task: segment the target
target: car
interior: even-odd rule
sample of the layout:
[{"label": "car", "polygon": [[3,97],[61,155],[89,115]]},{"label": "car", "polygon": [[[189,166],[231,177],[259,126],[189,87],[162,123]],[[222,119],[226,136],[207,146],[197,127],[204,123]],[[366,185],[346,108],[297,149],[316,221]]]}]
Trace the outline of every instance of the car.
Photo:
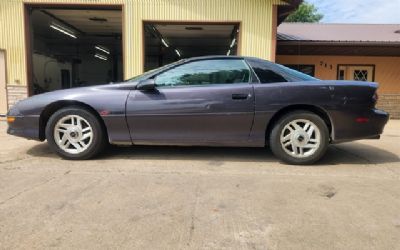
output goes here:
[{"label": "car", "polygon": [[41,141],[47,140],[51,148],[63,158],[74,160],[83,160],[95,157],[109,144],[124,145],[222,146],[227,147],[262,147],[269,146],[275,156],[287,163],[300,165],[313,164],[322,158],[330,144],[352,141],[362,139],[379,139],[390,116],[386,112],[376,109],[378,84],[371,82],[349,81],[323,81],[275,63],[253,57],[223,56],[208,56],[182,60],[145,73],[121,83],[61,90],[33,96],[19,102],[12,107],[7,114],[8,134]]}]

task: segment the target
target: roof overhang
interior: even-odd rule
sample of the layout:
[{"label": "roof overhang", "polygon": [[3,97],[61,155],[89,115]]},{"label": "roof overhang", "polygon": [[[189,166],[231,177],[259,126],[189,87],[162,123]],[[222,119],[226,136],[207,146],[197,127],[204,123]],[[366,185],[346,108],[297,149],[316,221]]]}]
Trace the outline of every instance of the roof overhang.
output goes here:
[{"label": "roof overhang", "polygon": [[278,40],[279,45],[290,45],[305,46],[309,45],[313,46],[317,45],[334,46],[344,46],[348,45],[361,46],[400,46],[400,42],[380,41],[315,41],[299,41],[291,40],[293,41],[283,40]]},{"label": "roof overhang", "polygon": [[400,43],[396,42],[368,42],[346,41],[337,42],[317,41],[278,41],[277,46],[277,55],[329,55],[352,56],[400,56]]}]

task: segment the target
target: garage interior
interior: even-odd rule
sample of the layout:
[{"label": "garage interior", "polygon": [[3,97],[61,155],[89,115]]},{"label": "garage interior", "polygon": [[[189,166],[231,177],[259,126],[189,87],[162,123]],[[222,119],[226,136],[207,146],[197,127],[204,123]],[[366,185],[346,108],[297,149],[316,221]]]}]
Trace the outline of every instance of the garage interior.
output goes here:
[{"label": "garage interior", "polygon": [[75,8],[45,7],[35,6],[28,9],[29,13],[30,57],[31,71],[30,82],[30,93],[36,94],[59,89],[102,84],[110,82],[117,82],[123,80],[122,27],[122,8],[107,8]]},{"label": "garage interior", "polygon": [[239,23],[168,23],[146,22],[144,24],[145,64],[145,71],[153,69],[173,62],[181,59],[199,56],[216,55],[237,55],[238,51],[238,43],[240,31]]}]

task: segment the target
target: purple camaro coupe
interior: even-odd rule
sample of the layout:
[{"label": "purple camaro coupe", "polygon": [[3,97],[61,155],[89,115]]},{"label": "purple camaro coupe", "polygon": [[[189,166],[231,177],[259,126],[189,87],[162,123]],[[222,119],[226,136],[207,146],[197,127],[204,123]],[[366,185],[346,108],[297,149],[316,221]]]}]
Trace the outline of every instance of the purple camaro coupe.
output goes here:
[{"label": "purple camaro coupe", "polygon": [[146,73],[121,83],[56,91],[31,97],[18,103],[10,109],[7,115],[9,134],[42,141],[47,140],[52,149],[66,159],[89,159],[100,153],[108,143],[119,145],[158,145],[264,147],[268,145],[277,157],[290,164],[311,164],[319,160],[325,153],[329,144],[368,138],[378,140],[388,120],[388,114],[376,108],[378,84],[370,82],[323,81],[279,65],[257,58],[214,56],[188,59],[183,60]]}]

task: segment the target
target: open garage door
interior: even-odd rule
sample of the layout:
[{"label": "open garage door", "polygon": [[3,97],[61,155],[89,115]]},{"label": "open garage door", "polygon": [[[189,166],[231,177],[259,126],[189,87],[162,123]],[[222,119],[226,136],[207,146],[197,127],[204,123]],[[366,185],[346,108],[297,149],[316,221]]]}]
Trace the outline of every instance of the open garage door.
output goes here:
[{"label": "open garage door", "polygon": [[29,7],[29,19],[30,44],[29,59],[30,65],[30,94],[37,94],[53,90],[84,86],[96,85],[123,80],[122,29],[122,11],[120,7],[100,7],[92,6],[85,8],[78,6],[41,6],[35,5]]},{"label": "open garage door", "polygon": [[217,55],[237,55],[238,51],[239,33],[240,30],[239,23],[172,23],[146,22],[144,24],[145,38],[144,42],[145,46],[145,71],[153,69],[181,59],[200,56]]}]

